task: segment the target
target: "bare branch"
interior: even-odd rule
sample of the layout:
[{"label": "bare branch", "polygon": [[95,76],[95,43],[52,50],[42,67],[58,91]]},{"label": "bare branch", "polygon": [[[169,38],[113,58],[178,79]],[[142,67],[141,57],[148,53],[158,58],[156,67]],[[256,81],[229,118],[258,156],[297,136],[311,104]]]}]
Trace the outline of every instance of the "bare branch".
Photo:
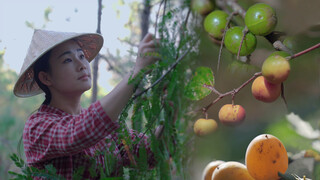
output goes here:
[{"label": "bare branch", "polygon": [[297,53],[291,56],[288,60],[290,60],[300,56],[307,53],[320,47],[320,43],[317,44],[307,49]]},{"label": "bare branch", "polygon": [[204,86],[204,87],[208,88],[214,92],[219,95],[216,99],[204,108],[200,109],[201,110],[205,113],[207,112],[210,107],[226,96],[231,95],[232,95],[233,100],[234,98],[234,97],[241,89],[247,85],[257,77],[261,75],[263,73],[259,72],[256,72],[258,73],[255,73],[252,77],[237,88],[222,94],[223,93],[218,92],[213,86],[205,85]]}]

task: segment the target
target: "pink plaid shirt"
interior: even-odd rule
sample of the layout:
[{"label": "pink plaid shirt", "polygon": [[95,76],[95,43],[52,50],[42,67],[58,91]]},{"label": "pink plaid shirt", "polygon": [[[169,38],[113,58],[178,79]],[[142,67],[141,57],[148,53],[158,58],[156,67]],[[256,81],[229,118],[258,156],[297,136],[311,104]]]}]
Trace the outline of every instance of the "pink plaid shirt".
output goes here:
[{"label": "pink plaid shirt", "polygon": [[[109,151],[111,144],[117,142],[117,133],[114,131],[119,128],[119,124],[112,121],[104,111],[99,100],[91,105],[88,109],[82,109],[80,115],[71,115],[59,109],[46,105],[42,105],[37,112],[30,116],[24,127],[23,138],[24,148],[28,165],[42,169],[48,164],[52,164],[57,170],[57,174],[61,175],[67,179],[72,179],[73,172],[80,167],[85,167],[83,178],[90,178],[89,168],[93,157],[96,161],[97,167],[101,166],[104,167],[104,154],[97,155],[97,152],[106,151],[113,154],[117,159],[117,168],[131,164],[129,158],[122,144],[116,144],[114,152]],[[149,167],[153,167],[155,162],[153,154],[150,149],[150,145],[147,140],[147,137],[130,130],[131,139],[135,140],[136,137],[143,138],[142,142],[147,151]],[[132,154],[138,154],[139,144],[133,146]]]}]

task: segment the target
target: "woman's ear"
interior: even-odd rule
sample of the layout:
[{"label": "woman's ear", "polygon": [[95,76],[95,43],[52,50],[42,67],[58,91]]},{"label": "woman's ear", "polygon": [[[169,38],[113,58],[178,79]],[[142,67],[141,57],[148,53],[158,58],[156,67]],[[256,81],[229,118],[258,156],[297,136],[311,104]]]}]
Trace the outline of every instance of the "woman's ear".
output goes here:
[{"label": "woman's ear", "polygon": [[39,79],[44,85],[49,86],[52,84],[50,77],[49,77],[48,73],[41,71],[40,73],[39,71],[38,77]]}]

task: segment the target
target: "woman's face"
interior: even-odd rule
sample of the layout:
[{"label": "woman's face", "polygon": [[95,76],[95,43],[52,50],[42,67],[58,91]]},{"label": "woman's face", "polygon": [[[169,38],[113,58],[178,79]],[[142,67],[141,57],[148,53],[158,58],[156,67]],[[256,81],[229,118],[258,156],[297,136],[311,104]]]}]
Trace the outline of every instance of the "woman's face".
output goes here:
[{"label": "woman's face", "polygon": [[51,83],[49,87],[51,91],[56,91],[62,93],[72,94],[76,93],[76,94],[80,93],[81,94],[85,91],[89,90],[91,87],[91,74],[90,65],[88,61],[85,57],[83,52],[79,45],[73,40],[70,40],[52,49],[50,58],[49,59],[50,67],[50,71],[49,75]]}]

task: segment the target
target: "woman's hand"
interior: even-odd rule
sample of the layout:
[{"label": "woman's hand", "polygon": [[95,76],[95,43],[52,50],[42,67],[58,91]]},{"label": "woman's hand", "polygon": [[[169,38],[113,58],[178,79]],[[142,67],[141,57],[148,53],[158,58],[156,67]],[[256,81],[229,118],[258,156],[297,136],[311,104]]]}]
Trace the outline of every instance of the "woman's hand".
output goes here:
[{"label": "woman's hand", "polygon": [[134,74],[137,74],[141,70],[147,66],[152,64],[156,62],[159,58],[158,47],[159,41],[158,39],[154,39],[152,34],[148,33],[143,39],[140,43],[138,49],[138,55],[136,61],[136,63],[134,69]]},{"label": "woman's hand", "polygon": [[[104,110],[111,119],[113,121],[117,121],[119,115],[125,106],[128,102],[133,93],[134,88],[133,84],[128,84],[129,79],[132,74],[127,74],[124,78],[110,93],[103,97],[100,101],[102,106]],[[159,44],[159,40],[154,39],[152,34],[148,33],[141,42],[139,46],[138,54],[135,65],[134,69],[133,76],[136,76],[143,68],[156,62],[159,58],[157,45]]]}]

